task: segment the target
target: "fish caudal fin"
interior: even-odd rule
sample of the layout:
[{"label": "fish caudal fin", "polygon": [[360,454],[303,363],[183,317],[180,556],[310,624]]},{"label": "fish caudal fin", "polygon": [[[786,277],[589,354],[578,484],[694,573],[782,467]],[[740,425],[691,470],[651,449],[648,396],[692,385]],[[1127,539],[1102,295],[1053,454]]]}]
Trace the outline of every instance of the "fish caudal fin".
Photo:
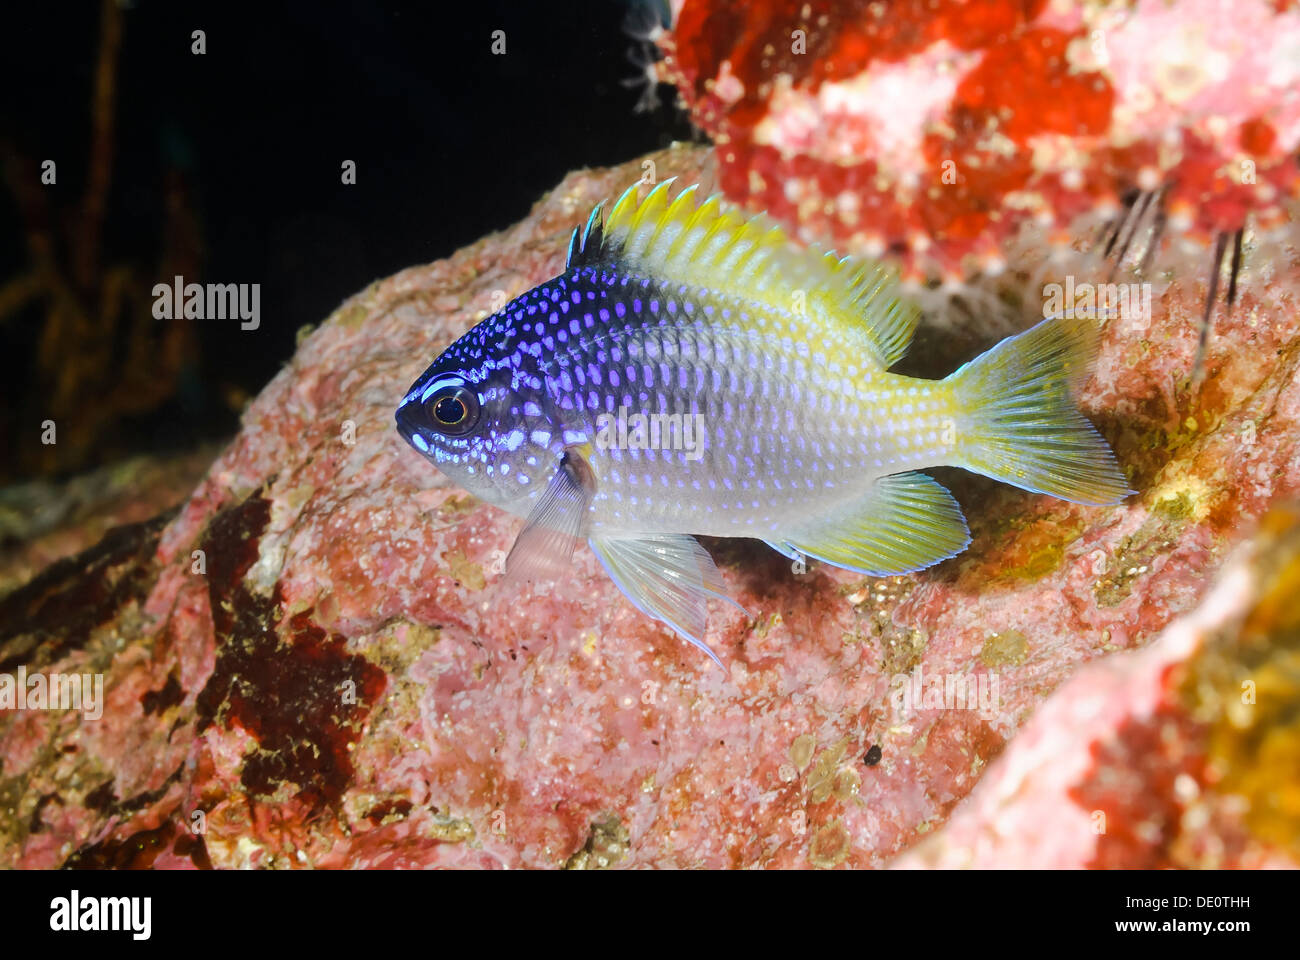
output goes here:
[{"label": "fish caudal fin", "polygon": [[1110,447],[1074,404],[1071,392],[1085,377],[1097,351],[1099,330],[1093,319],[1059,317],[1045,320],[1022,334],[1006,339],[950,376],[945,382],[952,384],[960,413],[957,426],[958,455],[954,464],[1020,488],[1087,505],[1114,504],[1132,493]]}]

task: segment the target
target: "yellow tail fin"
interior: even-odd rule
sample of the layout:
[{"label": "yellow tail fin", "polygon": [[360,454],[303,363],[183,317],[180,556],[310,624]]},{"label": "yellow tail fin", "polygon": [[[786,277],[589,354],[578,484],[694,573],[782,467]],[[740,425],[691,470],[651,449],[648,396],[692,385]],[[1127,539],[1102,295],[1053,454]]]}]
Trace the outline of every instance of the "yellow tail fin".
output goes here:
[{"label": "yellow tail fin", "polygon": [[1092,319],[1057,317],[1045,320],[1025,332],[1005,340],[948,377],[963,413],[958,425],[959,457],[957,465],[1024,489],[1083,504],[1099,505],[1116,503],[1132,493],[1110,447],[1074,404],[1071,391],[1085,376],[1098,348],[1098,326]]}]

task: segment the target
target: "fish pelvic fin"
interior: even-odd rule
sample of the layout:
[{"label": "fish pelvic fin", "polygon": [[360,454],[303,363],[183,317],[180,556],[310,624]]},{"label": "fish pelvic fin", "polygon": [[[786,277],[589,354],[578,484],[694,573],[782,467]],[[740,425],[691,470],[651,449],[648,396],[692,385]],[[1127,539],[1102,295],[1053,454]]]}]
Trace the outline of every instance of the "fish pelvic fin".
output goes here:
[{"label": "fish pelvic fin", "polygon": [[887,576],[913,572],[960,553],[970,542],[970,535],[959,505],[943,485],[922,473],[910,472],[878,478],[865,498],[842,507],[804,527],[783,533],[782,544],[776,548],[790,557],[782,547],[793,547],[798,553],[869,576]]},{"label": "fish pelvic fin", "polygon": [[607,573],[628,599],[643,613],[666,624],[682,637],[707,654],[719,668],[726,669],[704,640],[707,622],[707,603],[710,598],[722,599],[744,610],[726,594],[722,579],[711,557],[693,537],[673,534],[648,534],[636,537],[594,537],[588,542]]},{"label": "fish pelvic fin", "polygon": [[1076,407],[1072,393],[1086,376],[1098,349],[1099,327],[1090,317],[1054,317],[1002,342],[955,372],[944,382],[951,385],[959,412],[956,423],[957,465],[1023,489],[1087,505],[1115,504],[1133,493],[1109,445]]}]

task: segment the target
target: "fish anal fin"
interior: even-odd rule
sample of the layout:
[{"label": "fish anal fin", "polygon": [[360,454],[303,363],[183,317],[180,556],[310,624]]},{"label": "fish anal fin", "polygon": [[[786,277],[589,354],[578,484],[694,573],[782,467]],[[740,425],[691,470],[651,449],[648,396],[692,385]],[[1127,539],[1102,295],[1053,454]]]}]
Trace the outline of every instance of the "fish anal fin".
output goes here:
[{"label": "fish anal fin", "polygon": [[846,569],[872,576],[887,576],[913,572],[958,554],[970,543],[970,535],[959,505],[943,486],[924,474],[912,472],[881,477],[866,498],[837,509],[815,523],[782,534],[782,540],[803,554]]}]

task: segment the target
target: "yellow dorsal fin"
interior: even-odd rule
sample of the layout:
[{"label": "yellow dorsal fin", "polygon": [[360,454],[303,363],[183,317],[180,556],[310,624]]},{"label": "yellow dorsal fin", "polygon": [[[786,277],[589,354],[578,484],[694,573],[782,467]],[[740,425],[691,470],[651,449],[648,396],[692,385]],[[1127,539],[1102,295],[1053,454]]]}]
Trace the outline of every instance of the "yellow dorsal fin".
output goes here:
[{"label": "yellow dorsal fin", "polygon": [[754,300],[789,313],[802,303],[812,319],[861,331],[866,346],[885,369],[899,360],[905,352],[919,316],[914,306],[902,299],[896,274],[882,264],[836,257],[833,253],[793,245],[784,230],[764,215],[749,217],[721,203],[717,194],[699,202],[694,184],[669,201],[670,179],[658,184],[643,200],[637,201],[637,184],[627,190],[612,207],[604,224],[600,251],[590,250],[583,259],[618,257],[633,267],[680,283],[708,288],[725,295]]}]

